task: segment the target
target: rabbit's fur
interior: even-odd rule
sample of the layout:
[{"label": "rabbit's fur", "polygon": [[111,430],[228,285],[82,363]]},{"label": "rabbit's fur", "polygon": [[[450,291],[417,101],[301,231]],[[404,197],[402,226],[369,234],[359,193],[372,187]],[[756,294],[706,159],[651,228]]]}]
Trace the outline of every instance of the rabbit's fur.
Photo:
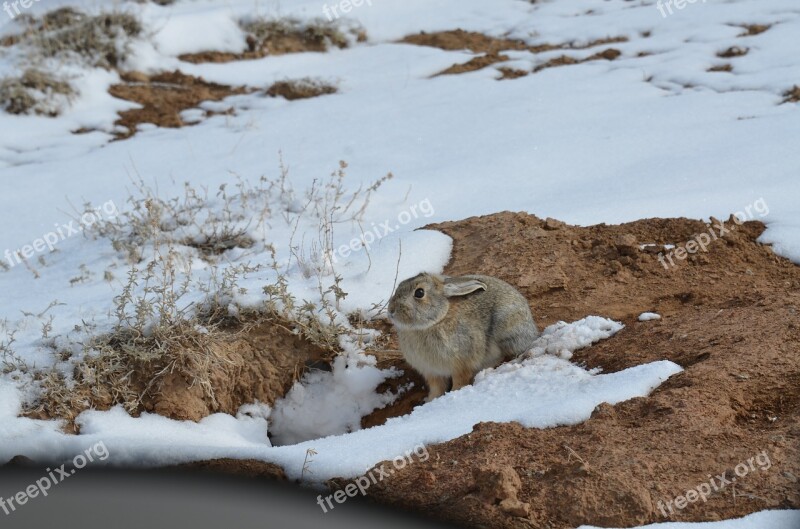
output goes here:
[{"label": "rabbit's fur", "polygon": [[504,360],[515,357],[529,349],[539,333],[526,300],[514,287],[497,278],[481,275],[450,277],[422,273],[400,283],[391,298],[388,307],[388,314],[397,331],[401,350],[408,363],[423,375],[429,387],[427,402],[441,395],[447,390],[448,382],[452,377],[452,389],[456,390],[471,383],[475,375],[484,368],[496,366]]}]

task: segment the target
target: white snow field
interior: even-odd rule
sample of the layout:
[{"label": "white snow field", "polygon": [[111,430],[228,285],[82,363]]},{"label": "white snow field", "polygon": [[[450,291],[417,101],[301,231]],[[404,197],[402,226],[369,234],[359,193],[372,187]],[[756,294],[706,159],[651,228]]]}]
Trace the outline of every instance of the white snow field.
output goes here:
[{"label": "white snow field", "polygon": [[[621,326],[599,315],[548,327],[529,356],[478,376],[474,385],[448,394],[382,426],[359,431],[360,417],[392,400],[374,389],[395,371],[379,369],[350,341],[331,373],[309,375],[271,408],[251,402],[236,417],[218,413],[193,424],[148,414],[133,419],[121,408],[85,411],[78,419],[80,435],[63,434],[60,423],[17,417],[24,403],[35,400],[40,389],[31,373],[56,369],[69,379],[86,340],[114,328],[114,300],[124,285],[129,264],[108,238],[82,229],[83,203],[95,204],[97,218],[110,219],[129,211],[132,180],[140,178],[164,199],[184,194],[184,181],[209,192],[208,207],[221,215],[220,184],[257,186],[261,177],[276,178],[284,160],[295,199],[282,195],[266,205],[277,212],[262,223],[248,222],[258,208],[244,204],[236,223],[257,242],[249,250],[230,249],[213,265],[199,258],[194,247],[177,247],[195,285],[205,285],[228,269],[269,260],[270,243],[297,299],[321,301],[317,282],[289,249],[293,243],[312,253],[319,218],[295,217],[304,192],[348,161],[345,185],[351,191],[393,174],[370,198],[361,223],[338,222],[333,237],[336,248],[371,230],[381,234],[370,248],[317,265],[328,280],[338,273],[347,294],[334,318],[346,325],[348,313],[372,314],[390,296],[395,281],[422,271],[441,272],[450,257],[451,240],[438,232],[415,230],[429,223],[509,210],[524,211],[576,224],[617,223],[649,217],[727,218],[732,212],[767,224],[762,240],[780,254],[800,264],[800,107],[783,97],[800,79],[800,4],[795,0],[742,0],[694,2],[663,17],[655,1],[594,0],[377,0],[353,9],[341,22],[363,26],[369,40],[323,53],[301,53],[226,64],[189,64],[176,58],[185,52],[245,50],[245,36],[236,23],[241,16],[324,18],[323,0],[180,0],[166,7],[149,3],[53,0],[35,3],[29,14],[69,4],[93,12],[113,7],[134,13],[144,22],[145,34],[136,41],[123,69],[149,72],[178,70],[214,82],[263,89],[279,80],[314,77],[337,85],[338,93],[296,102],[255,93],[235,96],[186,113],[196,124],[176,130],[145,126],[131,139],[111,142],[118,111],[136,106],[108,95],[119,74],[61,60],[43,63],[69,78],[80,93],[56,118],[0,113],[0,263],[0,350],[4,364],[27,364],[29,372],[0,370],[0,464],[19,454],[41,461],[64,461],[102,440],[111,454],[103,464],[153,466],[217,457],[253,458],[280,463],[290,477],[320,482],[332,476],[354,477],[419,445],[442,442],[465,434],[480,421],[516,421],[539,428],[584,422],[596,405],[646,395],[681,368],[670,362],[655,362],[611,374],[591,373],[568,361],[574,350],[617,333]],[[396,43],[405,35],[458,28],[540,44],[582,44],[614,36],[628,39],[600,48],[539,53],[509,52],[510,61],[467,74],[431,77],[445,68],[471,59],[473,54]],[[563,53],[583,58],[606,47],[620,49],[620,58],[543,70],[512,81],[499,81],[501,65],[530,70]],[[772,511],[697,527],[720,529],[797,527],[798,512]],[[234,306],[256,306],[264,301],[263,285],[276,279],[274,270],[263,268],[240,277]],[[0,48],[0,77],[20,72],[24,55]],[[0,12],[0,38],[20,29]],[[29,245],[37,251],[26,263],[15,262],[13,254]],[[734,46],[748,48],[744,56],[723,59],[717,55]],[[771,26],[762,34],[740,37],[750,23]],[[315,449],[311,475],[301,472],[307,449]],[[203,301],[199,287],[185,299],[188,304]],[[708,72],[711,67],[730,63],[732,72]],[[55,350],[73,352],[68,361],[54,355]],[[281,446],[269,445],[268,426]],[[230,110],[209,118],[203,110]],[[142,247],[145,257],[160,249]],[[672,529],[696,524],[664,524]]]}]

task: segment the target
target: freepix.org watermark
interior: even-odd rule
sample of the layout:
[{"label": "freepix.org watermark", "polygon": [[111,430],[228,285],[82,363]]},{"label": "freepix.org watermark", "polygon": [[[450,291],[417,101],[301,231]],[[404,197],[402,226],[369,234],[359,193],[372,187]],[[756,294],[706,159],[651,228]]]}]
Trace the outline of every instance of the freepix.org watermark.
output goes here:
[{"label": "freepix.org watermark", "polygon": [[21,15],[23,9],[26,10],[31,8],[34,4],[39,2],[41,0],[16,0],[12,1],[3,1],[3,9],[12,21],[16,16]]},{"label": "freepix.org watermark", "polygon": [[372,5],[372,0],[342,0],[330,6],[327,3],[323,4],[322,10],[329,22],[340,17],[339,10],[343,14],[347,14],[354,8],[358,8],[365,4],[371,7]]},{"label": "freepix.org watermark", "polygon": [[52,252],[58,243],[68,238],[81,233],[104,217],[108,220],[115,218],[119,213],[114,201],[110,200],[102,205],[84,212],[78,220],[73,220],[66,224],[55,224],[55,231],[51,231],[36,239],[31,243],[13,251],[6,249],[3,255],[7,264],[11,267],[21,263],[39,253],[43,252],[47,249]]},{"label": "freepix.org watermark", "polygon": [[428,218],[435,214],[434,209],[429,199],[425,199],[416,204],[410,206],[407,210],[400,212],[397,217],[394,225],[390,219],[378,224],[373,223],[368,231],[363,231],[361,235],[352,239],[348,244],[339,246],[333,250],[331,257],[334,263],[337,263],[339,258],[346,258],[352,253],[364,249],[368,250],[373,243],[394,232],[400,229],[400,227],[420,217]]},{"label": "freepix.org watermark", "polygon": [[708,245],[712,242],[729,234],[746,221],[754,219],[754,211],[761,219],[769,214],[769,208],[764,198],[760,198],[752,204],[745,207],[743,211],[740,211],[733,214],[733,223],[726,226],[724,221],[716,221],[710,225],[708,232],[703,232],[698,234],[683,245],[671,250],[665,254],[661,251],[658,255],[658,260],[667,270],[676,265],[673,257],[679,260],[684,260],[691,254],[695,254],[700,250],[704,252],[708,252]]},{"label": "freepix.org watermark", "polygon": [[110,455],[105,443],[100,441],[72,459],[72,469],[67,469],[65,463],[54,470],[47,468],[48,475],[41,478],[21,491],[8,498],[0,497],[0,509],[8,516],[19,507],[40,495],[46,497],[51,487],[60,483],[90,463],[95,461],[95,457],[101,461],[105,461]]},{"label": "freepix.org watermark", "polygon": [[714,492],[720,492],[729,485],[736,484],[737,478],[743,478],[758,467],[762,472],[770,469],[772,465],[768,454],[765,449],[759,454],[737,464],[734,470],[735,476],[727,477],[727,471],[714,477],[709,475],[709,481],[702,483],[667,502],[659,500],[657,506],[664,518],[675,513],[673,507],[681,511],[689,505],[699,500],[706,502],[709,496]]},{"label": "freepix.org watermark", "polygon": [[705,4],[706,0],[658,0],[656,6],[663,18],[673,14],[673,7],[677,10],[682,10],[688,5],[696,3],[699,1]]},{"label": "freepix.org watermark", "polygon": [[357,478],[342,489],[338,490],[334,493],[325,497],[318,495],[317,502],[325,514],[336,507],[331,500],[339,504],[343,504],[349,498],[354,497],[358,494],[365,496],[369,488],[373,485],[389,477],[394,474],[396,470],[400,470],[416,460],[412,457],[415,455],[417,460],[423,462],[427,461],[429,457],[429,453],[424,445],[417,445],[412,449],[407,451],[402,455],[395,457],[392,461],[392,468],[387,469],[385,464],[373,469],[363,476]]}]

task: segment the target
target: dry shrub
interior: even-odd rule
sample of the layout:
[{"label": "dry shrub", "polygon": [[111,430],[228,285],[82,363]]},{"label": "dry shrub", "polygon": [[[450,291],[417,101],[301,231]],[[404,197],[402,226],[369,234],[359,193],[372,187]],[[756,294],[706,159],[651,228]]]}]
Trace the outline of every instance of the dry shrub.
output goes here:
[{"label": "dry shrub", "polygon": [[272,97],[283,97],[288,100],[304,99],[311,98],[323,95],[332,94],[337,92],[337,88],[322,81],[309,78],[302,79],[279,81],[275,83],[267,90],[266,94]]},{"label": "dry shrub", "polygon": [[130,41],[142,34],[142,26],[132,14],[120,12],[110,12],[91,16],[69,7],[65,7],[46,14],[42,19],[41,32],[32,38],[33,44],[41,57],[48,58],[69,55],[76,56],[93,66],[107,68],[117,68],[123,61],[127,53]]},{"label": "dry shrub", "polygon": [[74,89],[69,83],[47,72],[34,68],[27,68],[20,77],[6,77],[0,81],[0,106],[7,112],[13,114],[28,114],[32,113],[50,116],[58,115],[61,102],[71,100],[75,95]]}]

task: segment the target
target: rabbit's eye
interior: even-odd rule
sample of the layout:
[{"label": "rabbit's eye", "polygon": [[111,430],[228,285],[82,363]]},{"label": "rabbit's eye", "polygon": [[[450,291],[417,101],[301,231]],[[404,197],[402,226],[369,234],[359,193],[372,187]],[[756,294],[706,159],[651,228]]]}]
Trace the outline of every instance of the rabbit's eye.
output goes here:
[{"label": "rabbit's eye", "polygon": [[424,297],[425,293],[424,289],[420,288],[417,288],[419,289],[416,289],[414,294],[415,298],[420,299]]}]

